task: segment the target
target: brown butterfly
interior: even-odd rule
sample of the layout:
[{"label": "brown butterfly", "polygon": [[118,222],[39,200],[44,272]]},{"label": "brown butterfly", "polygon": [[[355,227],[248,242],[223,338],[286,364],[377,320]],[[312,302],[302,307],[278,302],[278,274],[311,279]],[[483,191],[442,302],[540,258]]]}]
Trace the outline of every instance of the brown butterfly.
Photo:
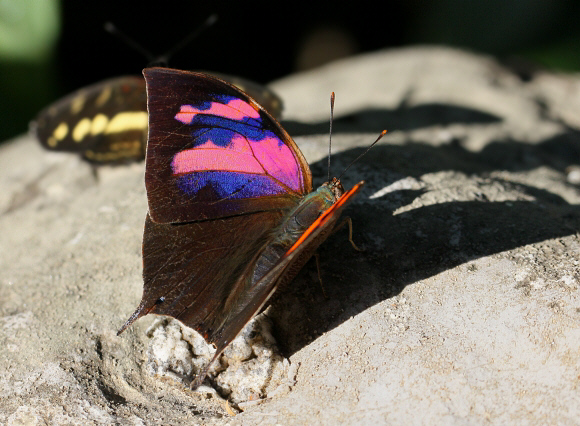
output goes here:
[{"label": "brown butterfly", "polygon": [[[254,99],[236,87],[211,75],[163,68],[149,68],[144,70],[147,87],[149,121],[149,136],[146,160],[145,180],[149,209],[146,219],[143,241],[144,288],[141,303],[121,329],[119,334],[139,318],[150,313],[171,316],[197,331],[217,348],[211,365],[242,329],[264,306],[278,288],[291,280],[333,230],[344,208],[363,186],[362,181],[346,192],[336,177],[313,191],[311,171],[298,146],[276,120]],[[210,365],[195,378],[193,389],[201,384]]]}]

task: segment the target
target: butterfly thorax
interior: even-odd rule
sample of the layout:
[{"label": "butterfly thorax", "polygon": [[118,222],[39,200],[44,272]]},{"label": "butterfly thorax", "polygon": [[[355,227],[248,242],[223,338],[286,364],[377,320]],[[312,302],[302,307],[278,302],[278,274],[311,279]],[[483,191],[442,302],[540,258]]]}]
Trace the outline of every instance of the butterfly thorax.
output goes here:
[{"label": "butterfly thorax", "polygon": [[303,198],[295,209],[290,213],[289,217],[279,228],[279,238],[281,242],[288,242],[293,245],[302,234],[322,213],[330,207],[341,197],[344,192],[343,188],[339,181],[326,182],[317,189]]},{"label": "butterfly thorax", "polygon": [[[316,190],[305,196],[299,203],[286,217],[282,224],[276,228],[272,239],[262,252],[255,266],[252,279],[252,283],[258,282],[280,259],[298,240],[302,235],[316,220],[323,212],[329,208],[341,197],[344,192],[343,188],[339,181],[333,180],[322,185]],[[305,254],[306,259],[303,263],[311,257],[316,247],[313,247],[312,253]]]}]

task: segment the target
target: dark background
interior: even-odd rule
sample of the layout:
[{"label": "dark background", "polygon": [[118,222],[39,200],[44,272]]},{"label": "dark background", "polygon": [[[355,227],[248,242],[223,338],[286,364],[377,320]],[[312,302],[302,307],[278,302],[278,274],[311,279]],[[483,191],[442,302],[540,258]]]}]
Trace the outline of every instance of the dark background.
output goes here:
[{"label": "dark background", "polygon": [[[101,0],[97,2],[40,0],[3,0],[8,4],[26,4],[31,9],[40,1],[54,1],[60,9],[57,38],[42,56],[24,60],[0,56],[0,141],[25,132],[29,122],[41,108],[58,98],[80,87],[110,77],[128,74],[139,74],[149,60],[103,29],[104,22],[110,21],[148,50],[158,56],[176,45],[214,13],[219,15],[218,22],[173,56],[168,63],[173,68],[217,71],[241,76],[263,83],[342,57],[381,49],[420,44],[444,44],[492,54],[519,72],[528,73],[543,67],[556,70],[575,71],[580,70],[580,2],[561,0],[496,0],[482,1],[454,0],[371,2],[325,3],[311,2],[149,2]],[[0,7],[0,27],[11,25]]]}]

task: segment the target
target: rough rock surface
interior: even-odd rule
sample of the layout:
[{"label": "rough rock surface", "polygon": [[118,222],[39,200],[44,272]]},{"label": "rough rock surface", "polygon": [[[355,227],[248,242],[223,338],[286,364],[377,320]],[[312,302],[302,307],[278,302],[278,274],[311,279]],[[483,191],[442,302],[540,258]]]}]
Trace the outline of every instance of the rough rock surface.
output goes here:
[{"label": "rough rock surface", "polygon": [[276,82],[272,86],[286,102],[286,128],[292,133],[310,162],[318,185],[326,174],[328,97],[332,90],[337,93],[332,173],[340,173],[384,127],[391,133],[369,154],[350,168],[343,179],[346,187],[365,178],[365,192],[347,209],[354,222],[354,240],[366,251],[354,252],[341,230],[319,250],[326,297],[321,292],[314,263],[309,263],[284,295],[279,296],[270,310],[275,334],[295,370],[294,386],[230,418],[231,407],[215,396],[193,393],[176,382],[151,376],[148,369],[146,331],[155,318],[143,318],[119,338],[114,334],[137,304],[141,294],[140,243],[146,207],[142,164],[93,169],[74,155],[46,153],[28,136],[0,145],[0,424],[373,424],[509,423],[576,424],[580,416],[580,327],[579,266],[580,194],[577,177],[580,160],[580,76],[540,72],[516,75],[491,58],[447,48],[416,47],[359,56]]},{"label": "rough rock surface", "polygon": [[[211,381],[207,378],[204,385],[199,387],[198,392],[214,394],[218,397],[224,397],[238,408],[250,405],[280,393],[295,384],[289,362],[281,353],[272,334],[272,322],[265,311],[253,318],[230,344],[216,361],[210,364],[209,374]],[[215,348],[208,344],[199,333],[174,319],[161,317],[145,333],[151,338],[148,344],[147,353],[149,374],[170,378],[185,386],[189,386],[198,373],[209,364],[215,353]]]}]

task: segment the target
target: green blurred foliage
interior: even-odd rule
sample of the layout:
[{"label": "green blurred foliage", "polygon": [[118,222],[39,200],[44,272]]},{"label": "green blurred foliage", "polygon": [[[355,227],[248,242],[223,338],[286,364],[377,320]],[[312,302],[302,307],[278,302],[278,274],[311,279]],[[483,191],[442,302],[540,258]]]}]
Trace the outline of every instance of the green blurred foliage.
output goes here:
[{"label": "green blurred foliage", "polygon": [[580,2],[567,0],[433,0],[426,2],[419,0],[410,0],[415,8],[407,28],[406,40],[410,43],[430,43],[462,47],[476,51],[492,54],[509,62],[527,62],[550,69],[561,71],[580,71]]},{"label": "green blurred foliage", "polygon": [[520,51],[520,55],[547,68],[555,71],[572,72],[576,72],[580,71],[580,36],[576,36],[550,43],[542,44],[530,49]]},{"label": "green blurred foliage", "polygon": [[58,0],[0,0],[0,60],[14,62],[45,62],[56,43],[60,27],[60,9]]},{"label": "green blurred foliage", "polygon": [[0,0],[0,137],[0,141],[25,131],[34,114],[52,99],[54,67],[53,55],[60,31],[61,19],[59,0]]}]

